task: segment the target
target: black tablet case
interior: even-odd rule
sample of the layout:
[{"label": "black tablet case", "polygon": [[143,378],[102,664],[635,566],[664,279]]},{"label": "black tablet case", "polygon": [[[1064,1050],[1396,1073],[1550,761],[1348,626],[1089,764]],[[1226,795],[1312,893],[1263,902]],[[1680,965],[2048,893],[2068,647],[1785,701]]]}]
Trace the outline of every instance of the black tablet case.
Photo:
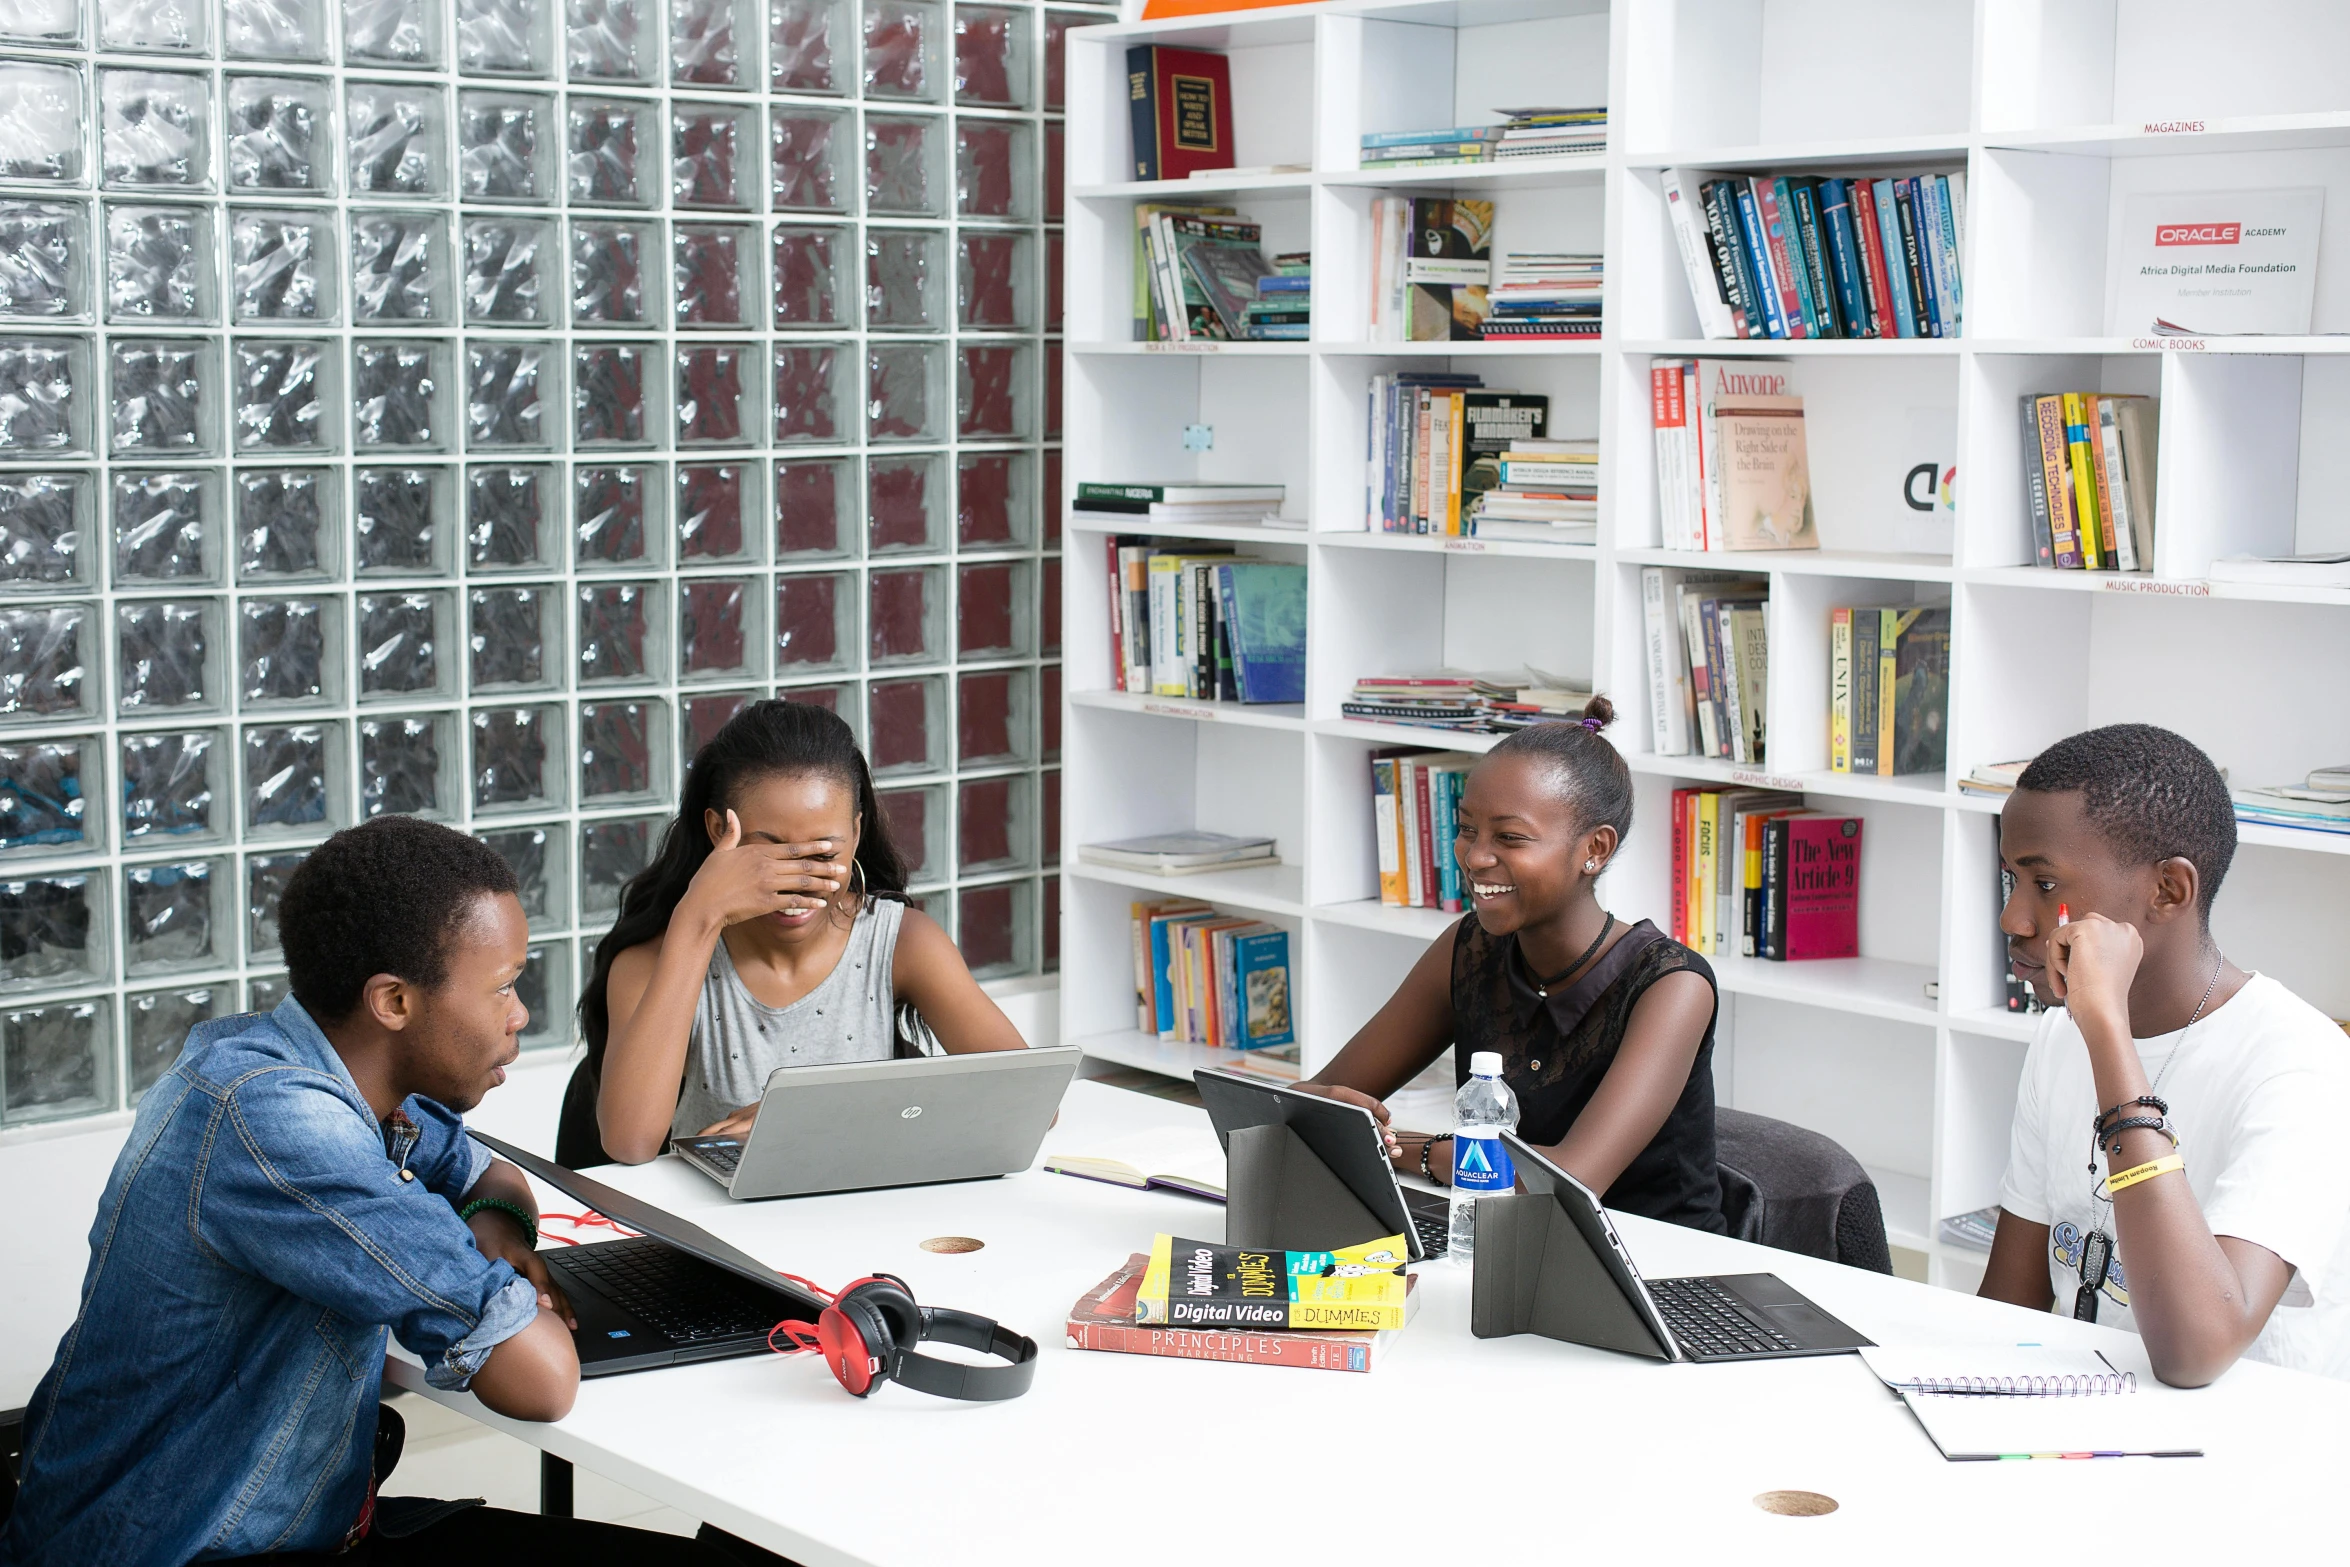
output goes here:
[{"label": "black tablet case", "polygon": [[1671,1358],[1579,1231],[1556,1193],[1519,1193],[1478,1199],[1470,1323],[1474,1337],[1491,1338],[1530,1332],[1556,1340],[1662,1359]]}]

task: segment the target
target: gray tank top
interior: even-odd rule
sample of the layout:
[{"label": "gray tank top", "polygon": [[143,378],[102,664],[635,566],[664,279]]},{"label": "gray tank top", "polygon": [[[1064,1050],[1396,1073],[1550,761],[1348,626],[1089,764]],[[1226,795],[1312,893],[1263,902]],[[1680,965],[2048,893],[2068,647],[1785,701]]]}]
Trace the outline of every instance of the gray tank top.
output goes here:
[{"label": "gray tank top", "polygon": [[769,1075],[778,1067],[884,1060],[894,1055],[893,956],[906,905],[878,897],[857,915],[846,946],[833,971],[810,992],[784,1008],[771,1007],[749,994],[722,939],[715,945],[695,1012],[681,1097],[672,1124],[672,1136],[689,1136],[763,1097]]}]

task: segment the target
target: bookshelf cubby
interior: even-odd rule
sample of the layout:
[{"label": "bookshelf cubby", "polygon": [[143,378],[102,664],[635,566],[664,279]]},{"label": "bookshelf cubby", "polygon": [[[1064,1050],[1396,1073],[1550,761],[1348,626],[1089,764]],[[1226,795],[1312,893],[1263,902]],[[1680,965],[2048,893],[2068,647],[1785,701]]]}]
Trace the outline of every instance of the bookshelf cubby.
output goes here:
[{"label": "bookshelf cubby", "polygon": [[[1666,920],[1671,790],[1688,782],[1784,786],[1866,821],[1859,958],[1809,964],[1717,957],[1721,1102],[1803,1123],[1840,1140],[1877,1175],[1894,1239],[1940,1282],[1971,1289],[1982,1257],[1935,1240],[1938,1220],[1995,1202],[2029,1019],[2001,1010],[1996,802],[1959,793],[1956,779],[2094,724],[2135,719],[2179,729],[2246,783],[2273,783],[2350,759],[2350,708],[2331,689],[2350,658],[2350,589],[2208,581],[2219,556],[2350,548],[2349,446],[2350,245],[2321,249],[2313,336],[2201,341],[2118,331],[2107,310],[2124,200],[2133,193],[2324,186],[2334,229],[2350,223],[2350,15],[2329,0],[2268,0],[2223,29],[2185,0],[1906,0],[1861,8],[1838,0],[1332,0],[1276,10],[1090,28],[1070,34],[1067,483],[1191,477],[1285,484],[1284,527],[1201,524],[1166,531],[1309,567],[1306,701],[1260,709],[1112,691],[1102,525],[1068,513],[1062,1035],[1105,1057],[1179,1076],[1218,1058],[1134,1031],[1128,902],[1185,893],[1289,928],[1305,1066],[1325,1063],[1455,916],[1378,904],[1368,757],[1382,745],[1485,750],[1493,739],[1346,721],[1339,705],[1358,676],[1447,665],[1587,676],[1623,714],[1612,735],[1637,777],[1637,822],[1602,891],[1619,916]],[[1663,200],[1662,171],[1967,172],[1966,336],[1886,341],[1703,340]],[[1405,369],[1474,371],[1491,387],[1548,393],[1554,433],[1600,439],[1600,542],[1582,546],[1365,532],[1364,411],[1372,377]],[[1663,549],[1648,394],[1653,360],[1711,356],[1783,357],[1800,372],[1822,549],[1788,554],[1694,554]],[[1421,344],[1368,342],[1370,204],[1383,193],[1491,196],[1497,250],[1572,247],[1607,256],[1608,327],[1596,341]],[[2017,398],[2061,389],[2159,395],[2161,483],[2152,569],[2129,575],[2038,569],[2026,529]],[[1647,724],[1640,572],[1648,565],[1738,571],[1769,584],[1768,761],[1755,767],[1654,754]],[[1267,248],[1315,253],[1311,342],[1159,344],[1131,340],[1134,203],[1213,194],[1265,225]],[[1838,604],[1949,603],[1953,609],[1948,772],[1858,778],[1827,771],[1827,614]],[[2224,946],[2336,1016],[2350,1016],[2350,838],[2249,825],[2214,916]],[[1139,41],[1218,49],[1232,56],[1238,172],[1193,182],[1132,183],[1123,51]],[[1486,120],[1504,106],[1609,103],[1609,151],[1470,168],[1361,169],[1361,134]],[[1080,844],[1182,827],[1274,834],[1279,868],[1167,880],[1083,865]],[[1856,28],[1899,41],[1900,69],[1859,69],[1820,42]],[[1908,476],[1923,462],[1956,471],[1955,504],[1908,505]]]}]

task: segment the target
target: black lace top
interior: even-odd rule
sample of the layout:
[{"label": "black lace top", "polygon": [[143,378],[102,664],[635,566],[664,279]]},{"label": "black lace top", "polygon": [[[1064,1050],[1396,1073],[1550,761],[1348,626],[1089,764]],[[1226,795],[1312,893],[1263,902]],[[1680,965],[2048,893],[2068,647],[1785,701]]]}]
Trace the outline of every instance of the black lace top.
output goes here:
[{"label": "black lace top", "polygon": [[[1613,1063],[1636,1002],[1657,979],[1686,969],[1715,984],[1704,958],[1643,921],[1633,926],[1574,985],[1542,997],[1513,935],[1489,936],[1471,913],[1457,926],[1451,980],[1457,1079],[1467,1082],[1471,1052],[1492,1050],[1503,1056],[1503,1077],[1520,1101],[1519,1135],[1539,1146],[1562,1141]],[[1687,1083],[1660,1131],[1602,1197],[1611,1208],[1717,1233],[1725,1232],[1716,1165],[1712,1065],[1715,1020],[1710,1017]]]}]

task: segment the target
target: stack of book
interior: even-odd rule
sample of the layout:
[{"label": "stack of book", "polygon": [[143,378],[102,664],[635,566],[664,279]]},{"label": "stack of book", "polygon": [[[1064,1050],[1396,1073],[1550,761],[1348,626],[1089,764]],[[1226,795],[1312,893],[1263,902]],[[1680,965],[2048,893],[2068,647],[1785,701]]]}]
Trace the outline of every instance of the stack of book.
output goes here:
[{"label": "stack of book", "polygon": [[[1408,1274],[1394,1280],[1400,1287],[1400,1305],[1368,1319],[1392,1325],[1363,1328],[1307,1326],[1291,1302],[1275,1308],[1260,1300],[1199,1300],[1179,1324],[1167,1321],[1166,1266],[1158,1266],[1156,1299],[1144,1298],[1154,1271],[1154,1254],[1134,1254],[1072,1307],[1065,1324],[1066,1344],[1073,1349],[1364,1373],[1386,1362],[1390,1342],[1417,1313],[1418,1275]],[[1307,1271],[1336,1273],[1341,1258],[1335,1254],[1316,1254]],[[1182,1241],[1184,1249],[1213,1249],[1220,1260],[1234,1257],[1230,1251]],[[1277,1310],[1285,1320],[1277,1327],[1268,1320]],[[1352,1312],[1332,1320],[1363,1320]]]},{"label": "stack of book", "polygon": [[1672,792],[1672,936],[1703,955],[1765,958],[1776,961],[1857,956],[1857,894],[1863,822],[1859,818],[1830,816],[1809,809],[1800,796],[1771,791],[1698,787]]},{"label": "stack of book", "polygon": [[2158,402],[2147,396],[2089,393],[2030,394],[2019,399],[2026,506],[2039,566],[2063,569],[2145,571],[2152,570],[2158,455]]},{"label": "stack of book", "polygon": [[1279,341],[1302,341],[1310,337],[1311,305],[1311,254],[1298,252],[1275,255],[1271,270],[1255,279],[1255,298],[1243,309],[1242,336],[1250,340]]},{"label": "stack of book", "polygon": [[1274,924],[1220,913],[1206,904],[1184,899],[1164,899],[1130,904],[1138,1030],[1165,1040],[1242,1051],[1295,1045],[1296,1041],[1291,993],[1288,931]]},{"label": "stack of book", "polygon": [[1480,758],[1460,752],[1386,749],[1372,752],[1374,819],[1380,900],[1384,906],[1431,908],[1458,913],[1465,907],[1465,883],[1453,851],[1457,803],[1468,772]]},{"label": "stack of book", "polygon": [[2285,785],[2231,789],[2238,821],[2337,834],[2350,833],[2350,766],[2321,768],[2310,773],[2300,786]]},{"label": "stack of book", "polygon": [[1361,137],[1360,166],[1365,170],[1486,163],[1499,159],[1605,151],[1606,108],[1570,109],[1535,109],[1510,111],[1506,124],[1372,133]]},{"label": "stack of book", "polygon": [[1793,366],[1788,361],[1755,359],[1656,360],[1650,364],[1652,420],[1662,543],[1668,549],[1699,551],[1819,548],[1819,540],[1812,500],[1804,409]]},{"label": "stack of book", "polygon": [[1111,662],[1118,690],[1140,694],[1253,704],[1302,702],[1304,696],[1305,566],[1236,555],[1229,546],[1163,545],[1146,538],[1112,534],[1105,542],[1109,565]]},{"label": "stack of book", "polygon": [[1491,201],[1444,198],[1379,197],[1373,201],[1369,334],[1373,341],[1474,341],[1480,339],[1488,311],[1494,205]]},{"label": "stack of book", "polygon": [[1480,330],[1486,340],[1510,340],[1597,337],[1602,325],[1604,258],[1599,254],[1559,252],[1503,252],[1486,299],[1490,310]]},{"label": "stack of book", "polygon": [[1305,284],[1276,283],[1268,293],[1267,279],[1310,276],[1309,258],[1302,252],[1268,259],[1262,249],[1262,227],[1230,207],[1216,204],[1159,202],[1137,204],[1135,337],[1145,341],[1237,340],[1306,337],[1308,296]]},{"label": "stack of book", "polygon": [[1768,692],[1767,581],[1751,577],[1650,566],[1642,569],[1643,627],[1648,675],[1653,748],[1659,756],[1699,755],[1759,766],[1768,754],[1765,718]]},{"label": "stack of book", "polygon": [[1835,773],[1886,776],[1940,773],[1946,764],[1951,615],[1948,605],[1835,608],[1830,613],[1830,770]]},{"label": "stack of book", "polygon": [[1964,172],[1898,178],[1775,176],[1712,177],[1676,167],[1662,172],[1664,194],[1704,335],[1713,338],[1870,338],[1957,337],[1963,322]]},{"label": "stack of book", "polygon": [[1960,792],[1981,797],[2004,798],[2013,793],[2018,777],[2031,764],[2027,760],[1980,764],[1959,780],[1957,786]]},{"label": "stack of book", "polygon": [[1498,483],[1478,495],[1462,530],[1473,536],[1581,544],[1597,542],[1598,469],[1596,440],[1519,440],[1512,441],[1499,455]]},{"label": "stack of book", "polygon": [[1431,673],[1366,677],[1357,681],[1340,712],[1349,719],[1476,733],[1506,733],[1540,723],[1580,719],[1593,694],[1586,683],[1528,668],[1524,671],[1478,674],[1448,669]]},{"label": "stack of book", "polygon": [[1605,106],[1541,107],[1501,111],[1508,121],[1496,143],[1495,158],[1506,159],[1603,152],[1606,146],[1607,110]]},{"label": "stack of book", "polygon": [[1186,830],[1081,846],[1078,857],[1084,862],[1157,875],[1178,876],[1248,869],[1279,864],[1273,839]]},{"label": "stack of book", "polygon": [[1502,453],[1530,442],[1545,444],[1549,400],[1546,395],[1484,389],[1480,376],[1465,373],[1405,371],[1373,376],[1369,391],[1368,524],[1372,531],[1463,536],[1477,531],[1480,497],[1502,484]]},{"label": "stack of book", "polygon": [[1073,509],[1080,514],[1098,517],[1127,517],[1174,523],[1221,522],[1250,523],[1276,519],[1286,491],[1282,485],[1188,481],[1159,483],[1080,482]]}]

